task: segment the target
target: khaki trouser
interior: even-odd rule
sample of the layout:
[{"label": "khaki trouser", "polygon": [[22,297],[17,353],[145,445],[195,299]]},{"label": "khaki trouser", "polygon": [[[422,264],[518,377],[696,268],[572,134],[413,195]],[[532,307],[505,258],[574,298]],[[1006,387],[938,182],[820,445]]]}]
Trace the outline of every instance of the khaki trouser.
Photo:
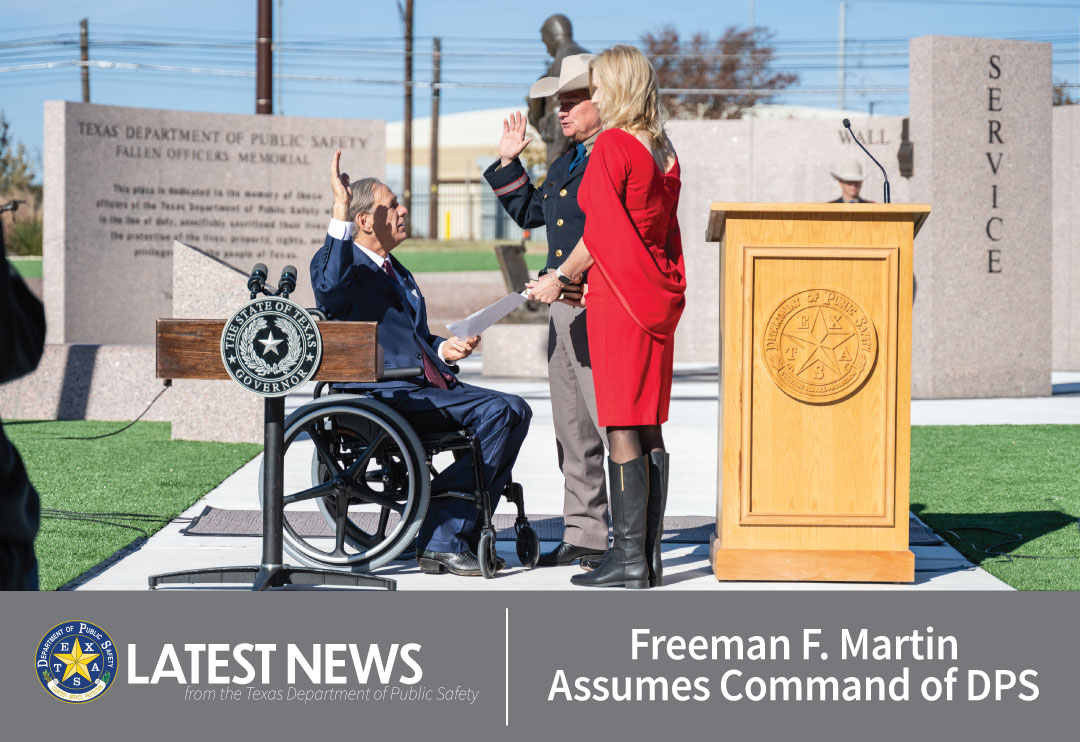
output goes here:
[{"label": "khaki trouser", "polygon": [[548,360],[550,392],[559,463],[564,479],[564,541],[577,546],[602,550],[608,549],[608,516],[605,480],[605,437],[597,425],[595,397],[592,370],[589,356],[585,309],[557,302],[551,305],[549,328]]}]

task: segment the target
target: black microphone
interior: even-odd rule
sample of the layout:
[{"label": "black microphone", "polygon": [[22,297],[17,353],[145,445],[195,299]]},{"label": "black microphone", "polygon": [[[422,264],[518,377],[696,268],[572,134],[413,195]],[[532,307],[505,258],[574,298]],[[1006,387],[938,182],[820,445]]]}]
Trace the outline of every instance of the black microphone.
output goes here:
[{"label": "black microphone", "polygon": [[264,283],[267,276],[267,268],[265,264],[257,263],[253,268],[247,283],[247,287],[251,294],[251,298],[255,298],[256,294],[261,291],[265,291]]},{"label": "black microphone", "polygon": [[849,119],[844,118],[842,123],[844,127],[848,129],[849,133],[854,141],[881,170],[884,178],[884,203],[891,203],[890,192],[890,186],[886,172],[884,168],[862,144],[851,130],[851,125]]},{"label": "black microphone", "polygon": [[295,290],[297,277],[297,269],[291,265],[287,265],[283,268],[278,285],[278,294],[287,299],[291,292]]}]

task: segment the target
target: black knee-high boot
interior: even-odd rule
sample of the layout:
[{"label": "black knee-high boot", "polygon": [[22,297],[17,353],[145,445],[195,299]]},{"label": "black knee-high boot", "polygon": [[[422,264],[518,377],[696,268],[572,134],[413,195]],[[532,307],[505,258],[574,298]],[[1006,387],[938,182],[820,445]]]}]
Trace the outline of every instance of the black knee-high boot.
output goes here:
[{"label": "black knee-high boot", "polygon": [[573,576],[571,582],[577,585],[596,587],[623,587],[636,589],[649,588],[649,567],[645,547],[646,515],[650,491],[649,482],[649,456],[645,455],[624,464],[618,464],[608,459],[609,467],[612,525],[614,535],[612,548],[606,552],[597,568],[590,572]]},{"label": "black knee-high boot", "polygon": [[649,582],[651,588],[663,585],[663,566],[661,556],[661,545],[664,529],[664,516],[667,499],[670,455],[663,451],[652,451],[649,455],[650,460],[649,471],[649,498],[647,506],[645,545],[645,552],[649,568]]}]

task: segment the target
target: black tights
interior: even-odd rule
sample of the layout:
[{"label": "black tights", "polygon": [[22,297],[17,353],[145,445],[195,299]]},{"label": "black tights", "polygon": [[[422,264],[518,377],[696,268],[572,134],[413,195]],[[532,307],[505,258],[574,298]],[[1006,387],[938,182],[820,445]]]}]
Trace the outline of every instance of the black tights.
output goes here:
[{"label": "black tights", "polygon": [[610,426],[606,428],[608,440],[610,457],[615,463],[622,464],[641,457],[652,451],[661,451],[665,449],[660,425],[644,425],[640,426]]}]

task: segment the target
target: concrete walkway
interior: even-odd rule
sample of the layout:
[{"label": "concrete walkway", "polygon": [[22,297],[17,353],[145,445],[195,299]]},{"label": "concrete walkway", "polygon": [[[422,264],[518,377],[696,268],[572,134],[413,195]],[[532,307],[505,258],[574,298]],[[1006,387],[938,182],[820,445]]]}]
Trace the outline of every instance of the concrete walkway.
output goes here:
[{"label": "concrete walkway", "polygon": [[[261,539],[248,537],[184,536],[179,531],[206,507],[247,510],[258,509],[259,456],[247,464],[148,541],[96,569],[76,589],[107,590],[145,590],[149,575],[182,569],[259,564],[261,555]],[[715,514],[718,393],[716,367],[680,365],[676,370],[670,421],[665,427],[665,439],[673,455],[668,515],[711,515]],[[1010,590],[1005,583],[974,566],[948,545],[912,547],[916,557],[916,582],[911,585],[832,583],[718,583],[709,566],[708,545],[674,544],[664,547],[667,590]],[[547,380],[489,379],[481,377],[479,359],[470,359],[462,366],[463,379],[525,397],[535,411],[531,428],[515,468],[515,479],[525,484],[528,513],[557,514],[562,512],[562,482],[556,459]],[[912,405],[912,425],[1023,424],[1050,423],[1080,424],[1080,374],[1054,374],[1055,396],[1048,398],[954,400],[915,400]],[[395,562],[377,573],[398,580],[398,590],[581,590],[570,585],[569,577],[579,571],[578,566],[522,570],[511,541],[498,541],[498,549],[510,566],[493,580],[422,574],[414,562]],[[293,445],[285,466],[285,492],[308,487],[312,445]],[[310,400],[310,392],[287,398],[287,412]],[[543,542],[541,548],[548,551],[555,543]],[[218,587],[193,586],[197,589],[222,589]]]}]

